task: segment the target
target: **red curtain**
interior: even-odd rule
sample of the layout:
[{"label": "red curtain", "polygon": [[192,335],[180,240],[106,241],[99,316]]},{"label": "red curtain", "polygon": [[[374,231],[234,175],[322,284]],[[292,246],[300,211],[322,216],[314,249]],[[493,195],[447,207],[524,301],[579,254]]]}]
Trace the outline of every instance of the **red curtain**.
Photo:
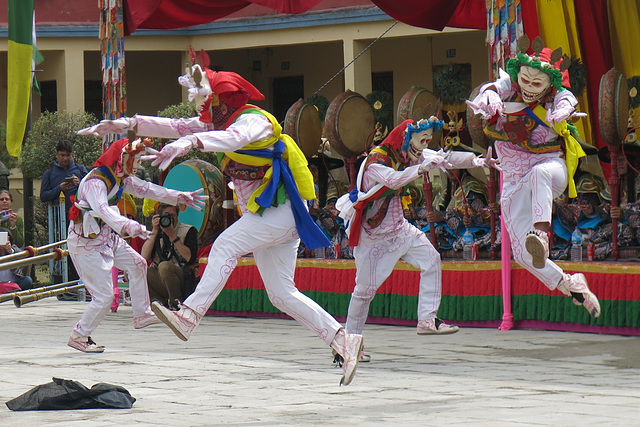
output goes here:
[{"label": "red curtain", "polygon": [[588,102],[592,109],[591,120],[594,145],[599,148],[607,144],[601,139],[597,109],[599,104],[599,87],[602,76],[613,67],[613,61],[609,28],[607,5],[607,0],[589,0],[588,3],[575,1],[575,9],[583,63],[587,66],[588,76],[587,82],[588,88]]},{"label": "red curtain", "polygon": [[462,28],[486,29],[486,4],[484,0],[372,0],[373,3],[392,18],[409,25],[441,31],[446,26]]},{"label": "red curtain", "polygon": [[535,0],[530,0],[528,1],[521,1],[521,9],[523,21],[524,32],[528,37],[532,41],[540,35],[538,20],[537,9]]},{"label": "red curtain", "polygon": [[[235,12],[253,3],[273,9],[281,13],[294,14],[305,12],[317,5],[322,0],[155,0],[124,0],[125,31],[128,36],[137,29],[171,29],[203,24],[219,19]],[[437,30],[441,30],[446,26],[465,28],[486,29],[486,11],[485,0],[372,0],[381,10],[393,18],[409,25]]]}]

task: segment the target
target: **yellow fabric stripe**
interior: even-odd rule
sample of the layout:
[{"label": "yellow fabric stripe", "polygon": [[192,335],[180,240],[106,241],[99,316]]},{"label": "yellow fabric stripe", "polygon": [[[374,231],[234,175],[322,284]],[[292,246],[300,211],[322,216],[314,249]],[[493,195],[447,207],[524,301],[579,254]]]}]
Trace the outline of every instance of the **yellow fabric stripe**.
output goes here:
[{"label": "yellow fabric stripe", "polygon": [[[554,49],[558,47],[562,47],[563,53],[571,57],[576,57],[581,58],[581,52],[579,44],[578,33],[576,22],[574,0],[536,0],[540,35],[546,46]],[[574,124],[577,128],[578,132],[587,143],[593,145],[591,124],[589,120],[580,120]],[[586,113],[591,117],[595,117],[589,106],[587,98],[588,87],[582,96],[578,97],[579,106],[579,110]]]},{"label": "yellow fabric stripe", "polygon": [[[289,135],[282,133],[282,128],[274,116],[264,110],[260,110],[260,113],[267,117],[273,126],[274,136],[267,140],[253,142],[242,148],[243,150],[264,149],[269,147],[276,143],[279,139],[283,141],[285,145],[285,151],[282,157],[288,164],[302,198],[306,200],[313,200],[316,196],[313,177],[307,165],[308,165],[306,158],[296,143]],[[263,166],[268,164],[272,164],[272,159],[231,152],[225,154],[234,161],[244,164],[254,166]],[[253,193],[247,203],[247,209],[253,212],[257,212],[261,207],[255,202],[255,198],[260,196],[272,178],[273,172],[272,168],[269,168],[263,178],[263,182],[259,188]]]},{"label": "yellow fabric stripe", "polygon": [[[577,169],[579,158],[587,156],[578,141],[570,134],[566,121],[554,125],[553,127],[556,132],[565,139],[565,162],[567,166],[568,184],[568,193],[569,197],[573,198],[577,197],[577,194],[575,182],[573,178]],[[533,111],[539,119],[546,123],[545,119],[546,111],[542,106],[537,105]]]},{"label": "yellow fabric stripe", "polygon": [[7,106],[8,104],[7,117],[7,124],[6,143],[8,152],[11,156],[18,157],[21,151],[22,143],[26,128],[31,94],[32,68],[33,46],[19,43],[9,40],[8,45]]},{"label": "yellow fabric stripe", "polygon": [[394,170],[398,170],[399,166],[399,164],[395,161],[394,157],[391,153],[384,149],[380,147],[374,147],[370,152],[370,154],[375,153],[382,154],[388,156],[392,164],[392,166]]}]

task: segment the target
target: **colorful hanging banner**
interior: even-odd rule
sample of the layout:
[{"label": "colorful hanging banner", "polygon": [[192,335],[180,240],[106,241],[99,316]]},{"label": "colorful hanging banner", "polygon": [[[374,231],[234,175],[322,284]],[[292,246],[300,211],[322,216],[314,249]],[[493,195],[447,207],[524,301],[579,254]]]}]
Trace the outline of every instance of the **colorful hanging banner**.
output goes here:
[{"label": "colorful hanging banner", "polygon": [[8,152],[11,156],[18,157],[21,151],[23,139],[25,135],[30,106],[35,59],[40,56],[35,47],[35,27],[34,0],[9,0],[8,5],[8,70],[7,83],[8,87],[7,94],[7,128],[6,143]]}]

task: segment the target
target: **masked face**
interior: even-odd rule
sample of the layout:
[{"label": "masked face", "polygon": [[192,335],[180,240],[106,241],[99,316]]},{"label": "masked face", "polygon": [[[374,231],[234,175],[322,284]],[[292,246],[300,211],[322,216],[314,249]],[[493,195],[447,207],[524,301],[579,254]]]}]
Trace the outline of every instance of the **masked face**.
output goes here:
[{"label": "masked face", "polygon": [[551,86],[550,78],[549,75],[542,71],[528,66],[522,66],[518,74],[518,83],[520,87],[520,91],[523,98],[524,102],[528,104],[540,101],[544,97]]},{"label": "masked face", "polygon": [[134,176],[142,162],[141,157],[144,153],[146,149],[146,145],[139,140],[135,140],[132,144],[128,144],[123,147],[122,154],[122,176]]},{"label": "masked face", "polygon": [[209,99],[212,93],[208,79],[204,70],[197,63],[190,68],[186,68],[186,74],[178,78],[179,83],[188,89],[188,100],[194,103],[198,111],[202,110],[206,101]]},{"label": "masked face", "polygon": [[428,130],[413,133],[409,141],[409,146],[407,150],[407,156],[411,162],[416,162],[420,158],[423,149],[427,148],[427,147],[433,136],[433,128],[426,129]]},{"label": "masked face", "polygon": [[218,103],[220,104],[216,106],[211,108],[211,112],[212,122],[216,130],[222,130],[227,121],[231,115],[235,111],[230,109],[227,105],[223,103]]}]

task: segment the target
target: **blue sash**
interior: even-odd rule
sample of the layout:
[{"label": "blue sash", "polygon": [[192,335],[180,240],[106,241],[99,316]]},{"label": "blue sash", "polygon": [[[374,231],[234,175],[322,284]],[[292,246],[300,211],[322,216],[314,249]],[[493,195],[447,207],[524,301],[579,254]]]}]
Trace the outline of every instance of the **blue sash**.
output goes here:
[{"label": "blue sash", "polygon": [[323,247],[330,246],[330,242],[322,231],[311,217],[301,197],[291,171],[287,163],[281,157],[285,149],[285,144],[279,139],[274,145],[273,151],[265,149],[253,150],[235,150],[236,153],[266,158],[273,158],[272,169],[272,178],[265,188],[260,196],[255,199],[256,203],[263,208],[268,208],[272,206],[280,180],[284,182],[285,188],[291,202],[292,210],[299,236],[307,249],[315,249]]}]

